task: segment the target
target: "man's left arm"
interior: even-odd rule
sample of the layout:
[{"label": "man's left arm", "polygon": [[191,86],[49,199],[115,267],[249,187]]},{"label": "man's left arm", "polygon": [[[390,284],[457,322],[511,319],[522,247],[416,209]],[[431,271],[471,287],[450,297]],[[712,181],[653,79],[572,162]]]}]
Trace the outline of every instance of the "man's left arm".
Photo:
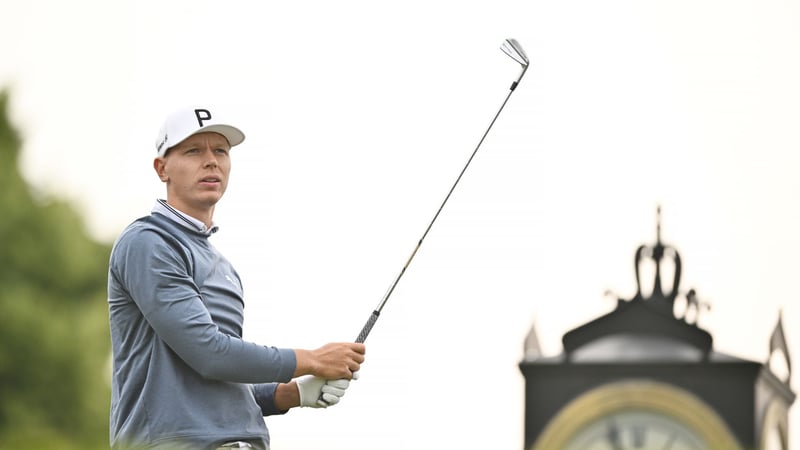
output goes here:
[{"label": "man's left arm", "polygon": [[291,390],[297,391],[296,387],[293,389],[288,389],[289,384],[294,384],[294,381],[289,383],[270,383],[256,384],[252,385],[255,400],[261,409],[263,416],[277,415],[284,414],[291,408],[300,404],[292,405],[291,396]]},{"label": "man's left arm", "polygon": [[266,383],[253,385],[254,395],[257,403],[260,407],[263,416],[285,414],[291,408],[300,406],[304,407],[323,408],[337,404],[349,386],[350,381],[345,379],[337,380],[325,380],[315,376],[307,375],[286,383]]}]

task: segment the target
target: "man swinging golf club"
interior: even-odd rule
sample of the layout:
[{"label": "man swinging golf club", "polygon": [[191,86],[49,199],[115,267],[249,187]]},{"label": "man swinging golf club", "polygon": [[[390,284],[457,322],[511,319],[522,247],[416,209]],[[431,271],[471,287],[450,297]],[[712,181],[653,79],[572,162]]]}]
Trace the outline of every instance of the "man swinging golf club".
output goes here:
[{"label": "man swinging golf club", "polygon": [[136,220],[123,231],[111,251],[108,286],[112,345],[114,356],[110,429],[112,448],[188,449],[269,448],[269,434],[261,416],[283,413],[295,406],[325,407],[338,403],[364,359],[365,348],[363,344],[388,299],[528,67],[528,59],[515,39],[504,41],[502,50],[522,66],[522,71],[403,268],[358,335],[356,343],[329,343],[315,350],[294,350],[262,346],[242,340],[243,298],[240,280],[230,263],[215,250],[207,238],[218,230],[212,219],[215,206],[225,192],[230,170],[230,149],[244,141],[244,134],[237,128],[220,121],[208,108],[189,108],[168,117],[156,141],[157,156],[152,166],[167,188],[167,200],[158,200],[150,216]]},{"label": "man swinging golf club", "polygon": [[113,362],[110,440],[112,449],[188,449],[249,448],[268,450],[270,437],[263,416],[284,413],[295,406],[321,408],[337,404],[364,360],[365,345],[356,343],[330,343],[313,350],[275,348],[242,340],[244,300],[241,280],[231,264],[214,247],[209,239],[219,228],[212,222],[215,206],[225,192],[231,167],[231,148],[243,142],[244,132],[219,118],[215,109],[195,107],[178,111],[167,118],[156,139],[155,173],[166,186],[166,199],[157,201],[150,215],[134,221],[118,236],[109,259],[108,296]]}]

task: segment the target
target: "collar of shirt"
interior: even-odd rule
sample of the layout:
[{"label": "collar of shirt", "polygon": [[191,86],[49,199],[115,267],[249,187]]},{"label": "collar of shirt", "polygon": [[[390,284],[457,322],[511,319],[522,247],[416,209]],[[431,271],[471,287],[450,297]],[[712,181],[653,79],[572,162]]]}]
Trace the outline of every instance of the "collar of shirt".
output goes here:
[{"label": "collar of shirt", "polygon": [[189,229],[209,236],[217,232],[219,227],[212,222],[212,225],[209,229],[203,222],[180,211],[171,206],[164,199],[158,199],[151,212],[160,214],[165,216],[177,223]]}]

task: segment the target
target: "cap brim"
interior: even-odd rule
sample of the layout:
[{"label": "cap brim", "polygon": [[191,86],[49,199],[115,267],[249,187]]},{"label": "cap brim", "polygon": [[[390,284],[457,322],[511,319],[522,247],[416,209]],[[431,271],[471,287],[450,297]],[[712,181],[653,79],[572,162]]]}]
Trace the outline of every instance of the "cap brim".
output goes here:
[{"label": "cap brim", "polygon": [[198,129],[189,136],[203,132],[213,132],[223,135],[228,141],[230,146],[233,147],[240,144],[244,141],[245,137],[244,133],[239,129],[231,125],[219,124],[213,124]]}]

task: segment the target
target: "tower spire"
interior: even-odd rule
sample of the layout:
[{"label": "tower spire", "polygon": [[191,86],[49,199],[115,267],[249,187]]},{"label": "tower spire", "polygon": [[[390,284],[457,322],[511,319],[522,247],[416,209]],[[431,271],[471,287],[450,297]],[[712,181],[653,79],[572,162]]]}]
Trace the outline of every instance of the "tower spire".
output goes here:
[{"label": "tower spire", "polygon": [[657,245],[661,243],[661,204],[657,205],[657,209],[656,214],[657,212],[656,223],[656,235]]}]

